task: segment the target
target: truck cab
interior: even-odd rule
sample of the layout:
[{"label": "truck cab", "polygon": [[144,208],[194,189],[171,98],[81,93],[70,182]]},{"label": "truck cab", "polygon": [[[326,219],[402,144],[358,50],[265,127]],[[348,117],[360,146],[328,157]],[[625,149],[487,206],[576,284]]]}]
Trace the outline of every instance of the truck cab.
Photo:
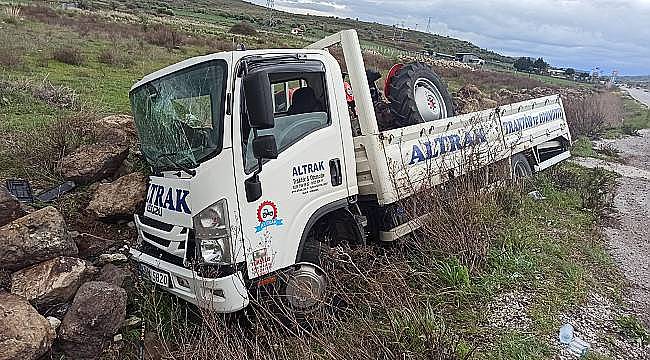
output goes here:
[{"label": "truck cab", "polygon": [[[309,224],[328,213],[348,207],[358,193],[351,127],[344,92],[332,89],[343,89],[343,77],[338,63],[326,50],[288,50],[238,51],[209,55],[190,59],[153,73],[132,86],[130,96],[143,155],[155,173],[149,178],[144,215],[134,215],[140,243],[130,253],[148,277],[166,290],[184,299],[219,312],[235,312],[248,304],[248,283],[276,271],[299,263],[301,248],[308,236]],[[258,100],[252,97],[270,96],[273,102],[261,110],[272,113],[273,126],[268,129],[251,127],[248,108]],[[255,139],[265,139],[274,141],[275,159],[257,158],[253,151]],[[252,81],[245,90],[245,80],[259,73],[269,80],[270,88],[259,88]],[[260,197],[253,199],[247,191],[247,181],[253,178],[261,189]]]}]

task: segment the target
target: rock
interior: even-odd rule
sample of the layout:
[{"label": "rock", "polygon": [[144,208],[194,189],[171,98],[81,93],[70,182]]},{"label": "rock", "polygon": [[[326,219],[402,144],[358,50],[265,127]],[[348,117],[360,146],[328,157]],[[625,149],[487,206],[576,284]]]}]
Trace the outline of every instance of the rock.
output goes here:
[{"label": "rock", "polygon": [[55,334],[51,327],[50,323],[33,308],[24,298],[8,293],[0,293],[0,360],[22,360],[37,359],[44,355],[51,347]]},{"label": "rock", "polygon": [[123,263],[128,261],[128,257],[126,255],[119,253],[115,253],[111,254],[101,254],[97,260],[97,264],[101,266],[102,265],[113,263],[118,263],[122,262]]},{"label": "rock", "polygon": [[45,309],[50,306],[67,302],[73,297],[79,287],[89,276],[93,269],[90,263],[80,259],[71,257],[58,257],[15,272],[12,276],[12,280],[11,293],[22,296],[32,303],[37,309]]},{"label": "rock", "polygon": [[56,333],[61,324],[61,320],[58,319],[58,318],[51,316],[49,316],[45,319],[47,319],[53,331]]},{"label": "rock", "polygon": [[95,257],[101,254],[115,245],[120,241],[113,238],[105,238],[86,233],[83,233],[74,238],[79,252],[79,257],[84,258]]},{"label": "rock", "polygon": [[9,291],[11,287],[11,272],[8,270],[1,268],[0,269],[0,291],[1,293],[4,288],[4,290]]},{"label": "rock", "polygon": [[129,115],[111,115],[97,120],[93,122],[93,134],[97,142],[105,142],[113,144],[129,145],[133,145],[137,143],[137,131],[134,122],[133,117]]},{"label": "rock", "polygon": [[10,270],[17,270],[59,256],[76,256],[78,251],[74,242],[68,234],[63,216],[53,207],[49,206],[18,219],[0,228],[0,266]]},{"label": "rock", "polygon": [[100,218],[117,218],[124,217],[131,218],[144,201],[146,189],[146,178],[141,172],[136,172],[121,177],[110,183],[104,184],[100,184],[95,192],[91,201],[86,210],[91,212]]},{"label": "rock", "polygon": [[14,220],[20,217],[25,215],[26,213],[21,206],[21,204],[4,186],[0,186],[0,226],[5,225]]},{"label": "rock", "polygon": [[130,276],[129,272],[112,264],[107,264],[102,267],[98,276],[96,280],[106,282],[118,286],[122,286],[126,278]]},{"label": "rock", "polygon": [[111,176],[119,168],[121,164],[128,155],[129,149],[127,145],[117,145],[104,142],[102,143],[84,145],[80,147],[73,153],[63,158],[59,163],[59,168],[63,177],[67,180],[71,180],[79,184],[88,184]]},{"label": "rock", "polygon": [[112,341],[114,336],[121,327],[125,319],[126,311],[126,291],[120,287],[104,282],[91,281],[82,285],[78,291],[70,308],[63,319],[59,332],[60,346],[64,353],[71,359],[97,359],[102,352]]}]

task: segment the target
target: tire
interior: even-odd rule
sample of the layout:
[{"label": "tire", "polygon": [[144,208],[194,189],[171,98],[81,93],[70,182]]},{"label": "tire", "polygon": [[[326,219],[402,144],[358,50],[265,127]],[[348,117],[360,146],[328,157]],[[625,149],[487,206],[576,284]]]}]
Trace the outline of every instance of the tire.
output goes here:
[{"label": "tire", "polygon": [[330,299],[330,295],[328,289],[328,280],[324,268],[324,261],[331,248],[326,240],[311,235],[304,245],[300,260],[291,271],[286,273],[283,277],[280,289],[281,296],[286,307],[296,320],[307,320],[310,314],[326,311]]},{"label": "tire", "polygon": [[533,175],[532,169],[528,160],[524,154],[519,153],[512,156],[511,158],[511,162],[512,178],[515,180],[528,178]]},{"label": "tire", "polygon": [[427,64],[415,62],[403,66],[390,81],[388,98],[390,102],[390,108],[394,123],[399,127],[403,127],[453,116],[454,112],[452,98],[448,91],[447,87]]}]

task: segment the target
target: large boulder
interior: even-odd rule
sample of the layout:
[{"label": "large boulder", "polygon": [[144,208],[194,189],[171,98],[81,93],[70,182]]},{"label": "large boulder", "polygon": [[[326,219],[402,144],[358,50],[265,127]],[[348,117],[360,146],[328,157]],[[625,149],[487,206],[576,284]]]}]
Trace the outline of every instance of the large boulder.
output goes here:
[{"label": "large boulder", "polygon": [[118,144],[132,146],[137,143],[137,133],[133,118],[131,115],[112,115],[93,121],[93,134],[96,141],[109,143],[117,145]]},{"label": "large boulder", "polygon": [[101,281],[122,287],[126,279],[130,277],[130,273],[127,271],[113,264],[110,263],[103,266],[100,271],[96,279],[97,281]]},{"label": "large boulder", "polygon": [[39,314],[24,298],[8,293],[0,293],[0,360],[22,360],[37,359],[44,355],[50,348],[55,335],[48,320]]},{"label": "large boulder", "polygon": [[100,184],[96,190],[90,203],[86,209],[100,218],[131,218],[144,201],[146,190],[146,178],[141,172],[136,172],[121,177],[110,183]]},{"label": "large boulder", "polygon": [[71,180],[79,184],[88,184],[112,176],[129,154],[129,147],[126,145],[102,142],[97,144],[84,145],[80,147],[73,153],[63,158],[59,163],[59,168],[62,175],[66,180]]},{"label": "large boulder", "polygon": [[22,208],[20,203],[4,186],[0,186],[0,226],[6,225],[8,223],[26,214]]},{"label": "large boulder", "polygon": [[97,257],[110,249],[120,243],[120,240],[114,237],[110,237],[106,238],[88,233],[83,233],[73,237],[78,248],[80,258],[86,258]]},{"label": "large boulder", "polygon": [[126,291],[119,287],[102,281],[91,281],[82,285],[79,289],[70,308],[63,319],[59,332],[60,347],[67,356],[72,359],[97,359],[101,353],[112,341],[113,337],[121,327],[125,319],[126,313]]},{"label": "large boulder", "polygon": [[51,206],[39,210],[18,219],[0,228],[0,267],[14,271],[59,256],[76,256],[78,251],[66,228],[65,220],[58,210]]},{"label": "large boulder", "polygon": [[74,295],[81,284],[90,277],[91,273],[94,269],[91,264],[81,259],[70,257],[58,257],[18,271],[12,274],[12,279],[11,292],[25,298],[29,301],[38,309],[46,309],[51,306],[69,301]]}]

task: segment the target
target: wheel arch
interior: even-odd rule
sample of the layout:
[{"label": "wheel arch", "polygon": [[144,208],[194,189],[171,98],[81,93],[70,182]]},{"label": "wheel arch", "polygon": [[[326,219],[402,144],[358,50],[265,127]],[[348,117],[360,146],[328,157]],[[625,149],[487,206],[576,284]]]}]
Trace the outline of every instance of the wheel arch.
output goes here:
[{"label": "wheel arch", "polygon": [[[313,228],[321,224],[332,225],[341,220],[354,224],[357,222],[349,208],[350,205],[347,199],[342,199],[322,206],[311,215],[306,224],[302,233],[296,255],[296,263],[300,261],[305,244],[309,238],[309,234]],[[361,229],[357,226],[351,226],[355,240],[359,243],[365,243],[365,237]]]}]

